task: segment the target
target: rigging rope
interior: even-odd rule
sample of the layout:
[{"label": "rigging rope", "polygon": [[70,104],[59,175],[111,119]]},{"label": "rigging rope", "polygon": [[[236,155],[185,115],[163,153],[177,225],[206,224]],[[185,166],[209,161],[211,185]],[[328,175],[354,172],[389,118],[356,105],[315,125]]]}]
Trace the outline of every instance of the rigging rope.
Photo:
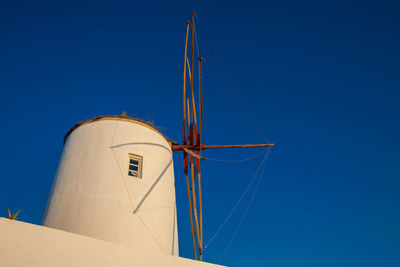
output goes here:
[{"label": "rigging rope", "polygon": [[229,249],[232,244],[232,243],[239,231],[244,221],[251,206],[253,202],[258,189],[260,184],[261,184],[262,177],[265,169],[267,158],[268,160],[269,151],[268,151],[266,156],[265,161],[263,166],[258,180],[255,188],[252,195],[248,205],[246,208],[245,212],[244,212],[240,222],[235,230],[235,231],[232,237],[224,251],[220,258],[219,257],[218,263],[220,263]]},{"label": "rigging rope", "polygon": [[254,131],[256,133],[267,142],[269,143],[270,142],[266,136],[262,132],[258,126],[253,117],[250,113],[248,109],[243,103],[234,91],[234,87],[229,84],[224,77],[225,81],[228,85],[229,86],[225,86],[217,76],[210,64],[206,61],[204,61],[213,76],[229,98],[232,103],[240,110],[242,111],[242,114],[246,122]]},{"label": "rigging rope", "polygon": [[194,33],[196,46],[197,50],[197,55],[200,56],[198,44],[197,37],[197,33],[195,29],[194,28]]},{"label": "rigging rope", "polygon": [[255,181],[264,165],[265,162],[268,157],[271,148],[268,148],[263,159],[260,164],[254,175],[248,185],[235,205],[227,216],[214,234],[207,243],[204,248],[204,250],[206,249],[219,233],[228,221],[239,205]]},{"label": "rigging rope", "polygon": [[[243,111],[244,117],[249,126],[260,136],[265,140],[269,143],[269,141],[265,134],[264,135],[258,126],[257,128],[257,123],[251,114],[248,109],[239,96],[235,92],[235,90],[230,81],[228,74],[222,71],[223,64],[215,47],[209,35],[202,24],[198,16],[196,16],[198,23],[205,34],[218,60],[215,59],[207,48],[207,46],[203,43],[201,39],[199,39],[200,43],[204,45],[203,46],[213,62],[217,69],[219,68],[223,79],[227,86],[228,90],[224,85],[218,78],[216,74],[212,70],[210,64],[207,65],[215,78],[225,92],[229,97],[232,103],[238,107]],[[196,41],[197,43],[197,36]]]},{"label": "rigging rope", "polygon": [[265,148],[260,152],[250,157],[242,159],[236,160],[226,160],[218,159],[207,157],[203,156],[205,155],[199,155],[205,159],[210,160],[211,160],[219,162],[228,162],[232,163],[243,162],[251,160],[256,158],[262,155],[268,148]]}]

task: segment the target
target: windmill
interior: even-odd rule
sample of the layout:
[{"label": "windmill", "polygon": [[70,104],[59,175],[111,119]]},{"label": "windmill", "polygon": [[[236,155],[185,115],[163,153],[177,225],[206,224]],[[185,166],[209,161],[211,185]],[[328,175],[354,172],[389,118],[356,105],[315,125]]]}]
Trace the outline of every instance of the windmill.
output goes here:
[{"label": "windmill", "polygon": [[[203,59],[200,54],[198,57],[199,81],[199,121],[197,120],[196,103],[194,96],[194,89],[193,85],[194,75],[194,51],[195,29],[195,12],[193,11],[191,16],[191,20],[187,21],[184,60],[183,83],[183,112],[182,133],[183,135],[182,144],[172,144],[172,151],[183,151],[183,160],[184,172],[186,176],[187,190],[188,196],[191,231],[194,253],[194,258],[202,261],[203,257],[203,214],[202,203],[201,180],[201,160],[205,159],[200,155],[200,151],[208,149],[233,148],[266,147],[271,147],[275,144],[257,144],[223,145],[206,145],[201,142],[203,115],[203,97],[202,74],[202,63]],[[188,56],[188,43],[190,27],[191,29],[191,39],[190,62]],[[189,77],[190,91],[189,97],[186,96],[187,86],[187,76]],[[196,191],[196,181],[197,183],[197,194]]]}]

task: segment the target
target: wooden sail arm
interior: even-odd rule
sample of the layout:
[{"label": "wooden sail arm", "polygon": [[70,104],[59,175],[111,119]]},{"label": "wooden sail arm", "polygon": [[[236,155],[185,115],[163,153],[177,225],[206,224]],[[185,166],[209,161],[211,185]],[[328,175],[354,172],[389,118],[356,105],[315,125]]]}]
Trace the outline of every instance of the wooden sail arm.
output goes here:
[{"label": "wooden sail arm", "polygon": [[211,149],[228,148],[243,148],[260,147],[271,147],[275,145],[273,144],[251,144],[233,145],[206,145],[202,144],[200,147],[201,150],[207,149]]},{"label": "wooden sail arm", "polygon": [[231,145],[209,145],[201,144],[200,146],[192,145],[172,145],[172,150],[175,151],[181,151],[186,149],[193,150],[199,150],[212,149],[231,148],[242,148],[261,147],[271,147],[275,145],[273,144],[251,144]]}]

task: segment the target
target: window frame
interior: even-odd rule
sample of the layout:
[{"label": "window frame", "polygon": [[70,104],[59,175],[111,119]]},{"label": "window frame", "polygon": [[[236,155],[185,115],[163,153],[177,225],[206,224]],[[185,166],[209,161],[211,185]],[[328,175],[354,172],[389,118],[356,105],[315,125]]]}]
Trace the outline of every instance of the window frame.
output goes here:
[{"label": "window frame", "polygon": [[[129,153],[128,156],[128,176],[130,177],[137,178],[141,179],[142,177],[143,161],[143,157],[139,155],[131,153]],[[139,170],[135,171],[130,169],[131,166],[137,166]],[[131,160],[137,161],[138,163],[137,165],[132,163],[131,164]],[[135,176],[134,174],[136,173],[137,175]]]}]

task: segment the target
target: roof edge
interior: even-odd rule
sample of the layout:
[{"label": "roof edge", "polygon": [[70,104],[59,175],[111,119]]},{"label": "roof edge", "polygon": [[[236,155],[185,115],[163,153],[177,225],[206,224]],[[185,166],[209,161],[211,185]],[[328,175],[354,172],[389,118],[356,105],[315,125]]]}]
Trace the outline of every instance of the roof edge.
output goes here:
[{"label": "roof edge", "polygon": [[63,143],[65,144],[68,138],[73,131],[79,127],[93,122],[104,120],[117,120],[130,122],[138,124],[146,127],[160,134],[167,142],[171,144],[177,143],[173,141],[168,138],[158,129],[150,122],[140,119],[129,117],[124,113],[121,115],[111,115],[99,116],[95,117],[76,123],[73,127],[68,130],[64,137]]}]

